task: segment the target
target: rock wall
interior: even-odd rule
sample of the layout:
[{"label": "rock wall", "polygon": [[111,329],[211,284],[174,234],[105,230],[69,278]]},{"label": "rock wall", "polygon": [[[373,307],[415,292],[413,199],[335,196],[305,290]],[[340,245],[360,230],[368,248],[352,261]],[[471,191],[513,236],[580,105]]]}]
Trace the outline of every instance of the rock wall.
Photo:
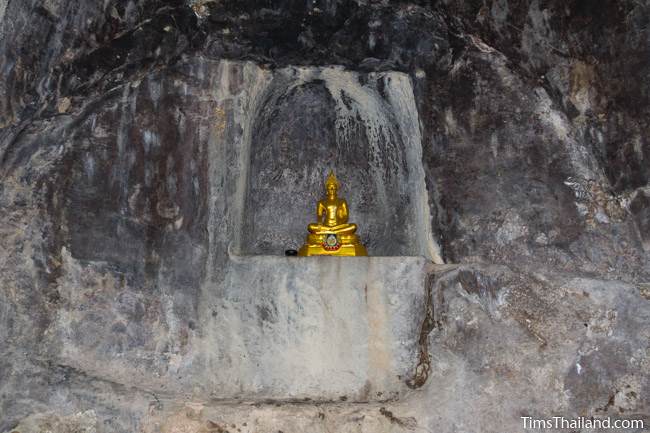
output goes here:
[{"label": "rock wall", "polygon": [[419,359],[421,324],[425,318],[427,265],[423,258],[296,259],[270,256],[240,257],[228,262],[221,285],[206,281],[197,291],[194,305],[187,305],[191,294],[179,287],[148,293],[126,290],[110,271],[85,266],[66,254],[57,310],[43,344],[51,349],[59,364],[76,371],[83,371],[120,385],[133,387],[162,395],[187,395],[197,399],[260,401],[275,399],[281,401],[301,400],[330,401],[343,398],[349,401],[380,401],[395,398],[407,390],[406,381],[412,378]]},{"label": "rock wall", "polygon": [[[424,1],[402,2],[342,0],[272,2],[155,0],[61,1],[0,1],[0,128],[0,431],[197,432],[321,431],[360,432],[406,431],[489,432],[522,430],[521,416],[607,416],[650,421],[650,253],[649,35],[647,1]],[[336,168],[362,237],[374,257],[367,259],[294,259],[281,257],[285,248],[300,246],[328,169]]]}]

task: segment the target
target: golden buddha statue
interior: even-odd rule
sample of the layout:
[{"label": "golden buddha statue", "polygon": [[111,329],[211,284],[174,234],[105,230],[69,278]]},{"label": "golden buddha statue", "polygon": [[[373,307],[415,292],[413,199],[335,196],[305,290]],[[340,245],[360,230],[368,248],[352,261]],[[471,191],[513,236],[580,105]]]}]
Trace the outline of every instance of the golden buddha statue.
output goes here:
[{"label": "golden buddha statue", "polygon": [[366,249],[360,242],[358,237],[355,233],[357,229],[356,224],[348,223],[349,210],[345,199],[336,197],[339,184],[333,172],[330,173],[325,183],[326,196],[317,202],[317,223],[308,224],[308,235],[305,243],[298,252],[299,256],[327,255],[342,256],[367,256]]}]

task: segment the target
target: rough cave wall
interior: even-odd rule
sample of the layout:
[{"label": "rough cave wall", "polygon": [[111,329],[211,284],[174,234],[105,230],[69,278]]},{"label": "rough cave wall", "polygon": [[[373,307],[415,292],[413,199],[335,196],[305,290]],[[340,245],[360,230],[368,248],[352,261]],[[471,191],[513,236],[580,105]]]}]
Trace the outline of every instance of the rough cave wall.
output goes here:
[{"label": "rough cave wall", "polygon": [[[283,1],[261,6],[256,1],[0,1],[0,431],[519,431],[521,417],[553,414],[643,418],[649,426],[650,144],[648,144],[650,2],[512,1],[364,2],[351,0]],[[356,180],[400,197],[397,212],[347,191],[356,203],[351,213],[377,254],[421,254],[435,260],[436,240],[445,266],[399,266],[396,261],[352,265],[344,274],[356,273],[351,280],[326,280],[333,270],[317,265],[309,274],[282,258],[238,259],[238,253],[277,253],[290,241],[283,232],[305,227],[311,207],[281,230],[256,232],[252,211],[287,188],[310,204],[324,173],[292,183],[303,172],[276,177],[285,161],[290,167],[316,151],[323,166],[375,145],[395,148],[382,162],[396,163],[396,172],[372,169]],[[299,88],[283,103],[264,104],[274,88],[286,95],[290,74],[337,71],[343,87],[372,92],[372,103],[352,95],[346,103],[326,79]],[[367,293],[343,306],[323,289],[309,293],[311,275],[327,269],[322,280]],[[350,385],[327,379],[324,346],[343,370],[349,354],[355,360]],[[407,229],[386,232],[378,215],[406,222]],[[368,127],[379,122],[391,137],[374,142]],[[355,111],[341,140],[339,109]],[[284,347],[304,348],[280,367]],[[354,164],[344,166],[342,180],[354,179]],[[238,399],[233,385],[238,373],[245,382]],[[234,356],[263,360],[259,370]],[[290,399],[325,397],[319,405]],[[291,370],[306,373],[292,386]],[[428,200],[427,212],[409,200]],[[266,172],[259,167],[268,161],[276,165]]]}]

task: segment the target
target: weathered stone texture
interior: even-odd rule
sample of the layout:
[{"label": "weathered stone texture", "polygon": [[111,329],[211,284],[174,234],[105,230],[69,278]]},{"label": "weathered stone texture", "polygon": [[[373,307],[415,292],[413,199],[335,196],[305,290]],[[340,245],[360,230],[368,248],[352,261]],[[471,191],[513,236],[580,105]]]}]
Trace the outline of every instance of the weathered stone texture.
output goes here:
[{"label": "weathered stone texture", "polygon": [[[520,431],[522,416],[614,416],[649,420],[650,258],[650,80],[649,1],[425,1],[399,2],[346,0],[257,2],[186,0],[0,1],[0,223],[0,432],[259,432]],[[298,259],[277,257],[301,244],[325,175],[336,167],[355,222],[372,256],[368,259]]]}]

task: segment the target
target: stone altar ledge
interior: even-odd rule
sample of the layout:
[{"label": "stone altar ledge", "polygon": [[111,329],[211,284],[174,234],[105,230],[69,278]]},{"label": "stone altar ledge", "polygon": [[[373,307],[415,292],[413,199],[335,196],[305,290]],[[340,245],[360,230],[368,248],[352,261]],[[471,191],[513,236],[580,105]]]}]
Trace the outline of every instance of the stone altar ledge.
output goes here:
[{"label": "stone altar ledge", "polygon": [[425,283],[430,262],[422,257],[312,257],[234,256],[229,263],[223,283],[203,290],[215,307],[205,320],[206,337],[211,343],[206,354],[211,378],[206,385],[214,398],[249,398],[335,400],[342,398],[361,401],[384,400],[396,397],[406,389],[405,382],[413,373],[418,360],[420,327],[424,319],[426,300]]}]

